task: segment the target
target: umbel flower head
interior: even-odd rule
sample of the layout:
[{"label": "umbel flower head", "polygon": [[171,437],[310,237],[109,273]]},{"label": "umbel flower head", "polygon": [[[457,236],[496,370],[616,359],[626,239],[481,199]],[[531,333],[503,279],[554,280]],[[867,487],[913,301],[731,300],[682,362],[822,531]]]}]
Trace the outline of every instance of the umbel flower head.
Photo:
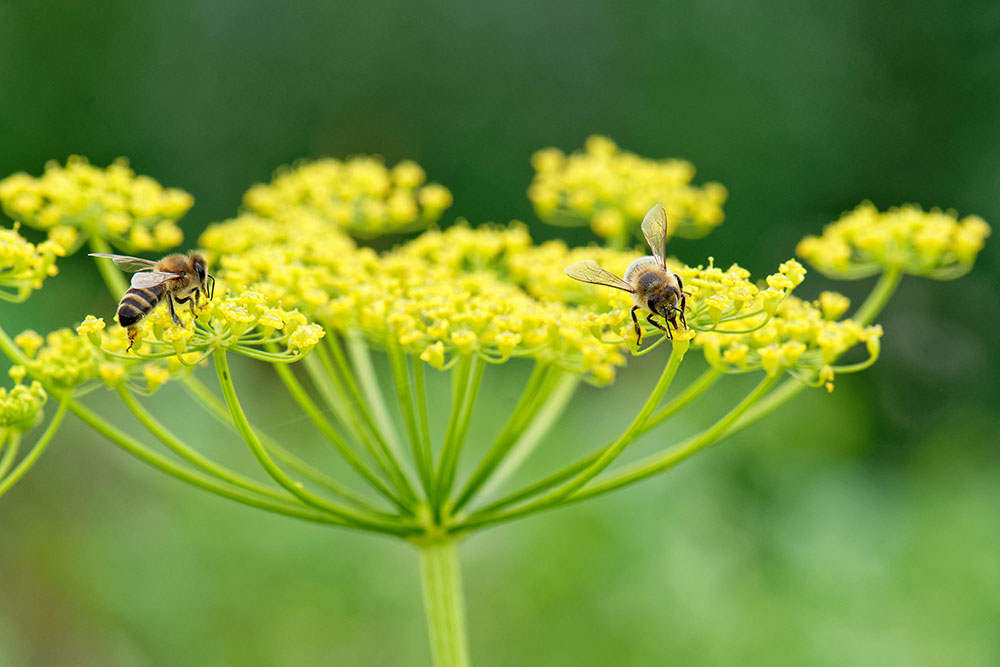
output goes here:
[{"label": "umbel flower head", "polygon": [[56,258],[66,255],[66,249],[55,240],[49,239],[36,245],[23,238],[19,232],[19,226],[16,222],[13,229],[0,229],[0,299],[19,302],[25,300],[32,291],[41,287],[43,279],[58,274],[58,269],[55,263]]},{"label": "umbel flower head", "polygon": [[452,196],[446,188],[434,183],[427,184],[425,171],[416,162],[405,160],[388,169],[380,158],[373,156],[357,156],[344,161],[330,158],[301,163],[278,171],[271,183],[254,186],[244,195],[244,204],[248,211],[269,218],[311,212],[360,238],[368,238],[388,233],[404,233],[420,229],[436,221],[452,202]]},{"label": "umbel flower head", "polygon": [[[134,340],[130,341],[126,329],[118,326],[108,330],[103,319],[90,315],[76,328],[77,339],[87,341],[93,357],[98,363],[98,374],[110,387],[142,376],[147,392],[156,389],[170,374],[199,364],[217,349],[224,348],[249,357],[280,363],[294,361],[312,349],[324,334],[322,327],[308,322],[304,315],[295,310],[287,310],[271,302],[262,293],[244,289],[239,295],[220,297],[204,304],[194,313],[185,309],[178,310],[181,326],[174,322],[165,308],[157,308],[137,325]],[[220,282],[220,295],[227,287]]]},{"label": "umbel flower head", "polygon": [[656,203],[662,204],[671,223],[669,234],[687,238],[697,238],[705,235],[721,223],[724,217],[722,207],[727,197],[727,190],[719,183],[708,183],[701,187],[690,185],[696,169],[684,160],[650,160],[620,149],[607,137],[593,136],[587,140],[584,150],[567,155],[555,148],[545,148],[532,157],[535,176],[528,193],[538,215],[546,223],[561,225],[589,225],[598,237],[620,242],[635,236],[645,214]]},{"label": "umbel flower head", "polygon": [[[237,290],[251,289],[278,303],[300,309],[306,316],[337,332],[360,331],[378,346],[397,346],[437,368],[448,368],[459,355],[474,355],[496,363],[514,357],[540,358],[583,375],[593,383],[612,380],[615,366],[625,362],[619,350],[602,344],[586,335],[585,310],[563,304],[540,301],[506,278],[506,254],[531,242],[522,225],[507,229],[487,227],[476,231],[460,225],[446,232],[430,231],[390,253],[379,255],[369,249],[356,247],[333,223],[312,215],[301,218],[298,225],[245,215],[207,230],[200,242],[218,258],[219,278]],[[262,237],[253,232],[263,225],[278,230]]]},{"label": "umbel flower head", "polygon": [[[614,378],[614,368],[625,363],[622,344],[635,344],[628,294],[570,280],[561,269],[588,256],[621,273],[636,253],[594,248],[569,250],[561,241],[534,246],[523,224],[470,228],[461,224],[444,231],[432,230],[384,255],[357,247],[328,222],[312,216],[302,217],[297,225],[250,216],[242,216],[207,230],[201,243],[219,258],[219,277],[237,290],[252,289],[275,301],[300,308],[306,316],[337,332],[360,330],[378,346],[398,346],[435,367],[446,368],[460,355],[474,354],[494,363],[518,356],[540,359],[601,384]],[[778,305],[802,280],[806,271],[794,260],[785,263],[760,286],[750,281],[748,272],[735,265],[724,271],[714,265],[691,267],[671,259],[671,269],[682,276],[689,295],[688,330],[677,335],[689,338],[699,331],[717,331],[723,323],[728,334],[763,325],[775,314]]]},{"label": "umbel flower head", "polygon": [[89,344],[69,329],[61,329],[49,333],[44,339],[34,331],[28,330],[15,337],[14,341],[28,358],[27,368],[32,377],[40,380],[47,386],[65,390],[71,390],[98,376],[98,360]]},{"label": "umbel flower head", "polygon": [[960,277],[971,268],[991,229],[982,218],[972,215],[959,219],[954,212],[935,209],[925,212],[917,205],[906,205],[879,212],[871,202],[865,202],[825,227],[821,236],[808,236],[799,243],[797,253],[824,274],[834,278],[845,279],[863,278],[888,269],[900,270],[906,273],[940,279],[950,279]]},{"label": "umbel flower head", "polygon": [[84,157],[72,156],[64,166],[54,161],[47,163],[43,175],[36,178],[24,173],[18,173],[0,181],[0,204],[8,216],[29,226],[49,232],[50,236],[71,253],[90,237],[105,239],[118,248],[128,253],[162,250],[179,245],[184,237],[176,222],[194,204],[191,195],[179,189],[163,187],[151,177],[135,174],[125,159],[118,159],[106,168],[92,167]]},{"label": "umbel flower head", "polygon": [[[784,369],[803,380],[813,382],[810,378],[819,377],[830,388],[834,373],[860,370],[878,359],[882,328],[878,325],[865,327],[849,319],[837,320],[841,304],[846,298],[833,293],[825,293],[815,304],[790,296],[781,300],[771,318],[763,313],[747,318],[740,326],[726,320],[714,329],[700,332],[695,342],[704,347],[706,360],[715,368],[726,373],[739,373],[762,369],[771,375]],[[869,359],[861,365],[836,367],[835,362],[858,343],[866,344]]]},{"label": "umbel flower head", "polygon": [[0,388],[0,429],[12,429],[19,432],[26,431],[35,425],[41,417],[42,408],[47,400],[47,394],[38,381],[33,381],[28,385],[20,384],[25,372],[24,368],[15,366],[11,371],[17,382],[12,389]]}]

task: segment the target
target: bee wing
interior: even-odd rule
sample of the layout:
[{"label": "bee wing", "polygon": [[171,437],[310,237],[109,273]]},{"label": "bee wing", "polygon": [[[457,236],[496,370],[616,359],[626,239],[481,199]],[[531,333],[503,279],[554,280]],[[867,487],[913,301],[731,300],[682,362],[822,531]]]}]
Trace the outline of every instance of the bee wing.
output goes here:
[{"label": "bee wing", "polygon": [[648,211],[643,220],[641,226],[642,231],[652,251],[655,258],[662,267],[666,268],[665,257],[665,248],[667,232],[667,220],[664,207],[660,204],[656,204]]},{"label": "bee wing", "polygon": [[148,288],[160,285],[172,279],[181,277],[177,274],[169,272],[153,271],[141,271],[133,274],[131,281],[131,287],[136,288]]},{"label": "bee wing", "polygon": [[564,272],[571,278],[584,282],[612,287],[631,293],[634,291],[624,280],[602,268],[598,263],[592,260],[584,260],[564,268]]},{"label": "bee wing", "polygon": [[110,258],[118,268],[124,271],[132,273],[149,269],[155,266],[156,262],[136,257],[113,254],[101,253],[90,253],[89,256],[96,257]]}]

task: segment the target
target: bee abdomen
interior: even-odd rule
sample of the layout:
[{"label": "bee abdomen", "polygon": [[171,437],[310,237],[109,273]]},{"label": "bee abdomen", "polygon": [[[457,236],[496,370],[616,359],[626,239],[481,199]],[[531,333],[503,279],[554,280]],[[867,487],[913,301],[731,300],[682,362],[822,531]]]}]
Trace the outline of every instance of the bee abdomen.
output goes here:
[{"label": "bee abdomen", "polygon": [[123,327],[133,326],[151,312],[162,298],[164,291],[164,285],[157,285],[149,288],[130,288],[122,298],[117,311],[118,323]]}]

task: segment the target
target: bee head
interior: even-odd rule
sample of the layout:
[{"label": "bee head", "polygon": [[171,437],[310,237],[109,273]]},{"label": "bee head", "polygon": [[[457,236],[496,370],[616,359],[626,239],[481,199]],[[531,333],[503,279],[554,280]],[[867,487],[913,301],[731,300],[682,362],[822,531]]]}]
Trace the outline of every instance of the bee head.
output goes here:
[{"label": "bee head", "polygon": [[655,293],[649,296],[647,302],[650,311],[667,319],[672,319],[674,310],[679,310],[678,303],[680,299],[679,291],[671,285],[665,289],[659,290]]},{"label": "bee head", "polygon": [[214,295],[214,277],[207,272],[207,263],[202,255],[198,253],[192,253],[190,256],[193,268],[197,275],[203,292],[211,300]]}]

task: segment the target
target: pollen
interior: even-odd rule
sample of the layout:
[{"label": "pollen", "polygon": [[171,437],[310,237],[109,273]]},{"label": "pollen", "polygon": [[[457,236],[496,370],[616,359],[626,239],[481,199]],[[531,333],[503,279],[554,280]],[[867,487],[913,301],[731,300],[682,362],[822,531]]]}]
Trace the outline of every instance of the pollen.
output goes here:
[{"label": "pollen", "polygon": [[303,324],[296,329],[290,336],[288,340],[288,348],[302,352],[306,352],[316,345],[323,337],[326,334],[322,327],[316,324]]}]

